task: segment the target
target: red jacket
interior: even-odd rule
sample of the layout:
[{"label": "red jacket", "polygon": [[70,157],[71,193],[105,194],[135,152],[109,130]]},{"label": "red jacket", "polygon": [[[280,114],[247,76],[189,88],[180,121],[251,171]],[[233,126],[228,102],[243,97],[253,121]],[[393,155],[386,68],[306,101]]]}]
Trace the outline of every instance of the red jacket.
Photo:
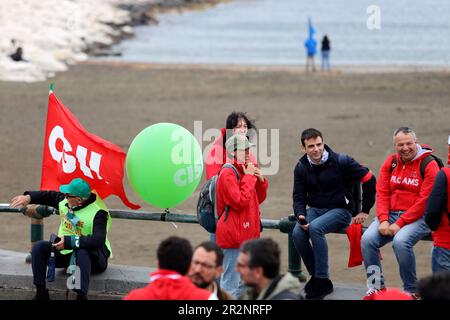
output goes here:
[{"label": "red jacket", "polygon": [[208,300],[212,294],[207,290],[196,287],[187,276],[183,276],[174,271],[170,270],[159,269],[159,270],[150,274],[150,279],[151,283],[144,288],[134,289],[123,300]]},{"label": "red jacket", "polygon": [[[431,161],[426,167],[424,179],[422,179],[419,168],[422,159],[433,151],[423,147],[420,155],[416,158],[404,165],[399,156],[396,154],[389,156],[386,161],[382,165],[377,183],[376,203],[377,209],[377,215],[380,222],[388,220],[390,211],[405,211],[395,223],[400,227],[413,222],[422,217],[424,213],[427,199],[432,189],[435,177],[439,170],[439,166],[435,161]],[[397,166],[393,169],[392,174],[390,173],[393,157],[397,157]]]},{"label": "red jacket", "polygon": [[[224,146],[224,137],[226,133],[226,128],[222,128],[220,137],[215,140],[211,149],[209,152],[205,162],[206,172],[206,179],[208,180],[219,172],[223,165],[227,162],[226,150]],[[251,161],[256,167],[257,165],[256,158],[251,152],[249,156]]]},{"label": "red jacket", "polygon": [[[217,224],[216,233],[216,240],[218,245],[222,248],[239,248],[242,243],[249,239],[256,239],[260,237],[260,213],[259,204],[265,201],[268,183],[266,178],[263,183],[255,176],[243,173],[242,165],[233,163],[240,175],[240,180],[239,182],[233,170],[229,168],[224,168],[220,173],[217,185],[216,195],[217,201],[217,209],[220,216]],[[224,222],[225,213],[221,214],[226,203],[230,207],[227,219]]]},{"label": "red jacket", "polygon": [[450,172],[450,168],[442,168],[446,176],[447,184],[447,188],[446,192],[447,198],[447,205],[442,212],[441,221],[437,229],[432,234],[435,246],[444,248],[450,250],[450,222],[448,218],[447,210],[450,209]]}]

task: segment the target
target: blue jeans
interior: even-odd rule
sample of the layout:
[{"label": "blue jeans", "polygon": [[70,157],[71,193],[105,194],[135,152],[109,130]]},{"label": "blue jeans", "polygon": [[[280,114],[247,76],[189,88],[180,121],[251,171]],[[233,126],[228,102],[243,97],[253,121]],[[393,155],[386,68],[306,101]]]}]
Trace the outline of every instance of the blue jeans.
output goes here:
[{"label": "blue jeans", "polygon": [[450,271],[450,250],[445,248],[433,246],[432,251],[432,272],[434,273],[444,271]]},{"label": "blue jeans", "polygon": [[[363,235],[361,242],[362,253],[368,281],[368,287],[379,289],[385,287],[380,258],[380,248],[392,241],[392,245],[400,270],[400,276],[403,282],[404,291],[412,293],[416,293],[417,289],[416,264],[413,246],[424,237],[430,234],[430,230],[422,218],[410,224],[405,225],[399,230],[395,236],[384,236],[380,234],[378,230],[379,224],[378,218],[376,216],[373,221]],[[388,220],[390,224],[394,223],[400,216],[403,212],[390,212]]]},{"label": "blue jeans", "polygon": [[329,59],[330,51],[328,50],[324,50],[326,51],[322,51],[322,67],[321,65],[322,70],[330,70],[330,64]]},{"label": "blue jeans", "polygon": [[320,278],[329,278],[328,263],[328,247],[325,234],[337,231],[349,225],[352,217],[350,210],[341,208],[330,209],[308,208],[307,210],[306,219],[309,224],[308,230],[304,231],[297,222],[292,233],[294,244],[306,267],[310,275]]},{"label": "blue jeans", "polygon": [[220,280],[220,284],[221,288],[234,296],[235,298],[239,298],[244,292],[244,288],[241,280],[240,275],[236,270],[237,261],[239,253],[239,249],[235,248],[237,249],[222,249],[224,254],[223,265],[224,270],[221,276]]}]

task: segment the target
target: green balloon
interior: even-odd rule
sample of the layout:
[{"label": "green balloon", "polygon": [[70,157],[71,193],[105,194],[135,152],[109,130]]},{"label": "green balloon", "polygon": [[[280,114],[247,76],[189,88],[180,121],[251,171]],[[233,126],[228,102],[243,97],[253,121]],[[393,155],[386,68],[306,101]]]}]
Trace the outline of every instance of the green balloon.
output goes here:
[{"label": "green balloon", "polygon": [[129,182],[132,188],[143,200],[152,205],[161,208],[172,208],[186,200],[196,189],[201,179],[203,170],[203,161],[201,147],[193,135],[183,127],[172,123],[159,123],[147,127],[134,138],[131,144],[126,157],[126,169]]}]

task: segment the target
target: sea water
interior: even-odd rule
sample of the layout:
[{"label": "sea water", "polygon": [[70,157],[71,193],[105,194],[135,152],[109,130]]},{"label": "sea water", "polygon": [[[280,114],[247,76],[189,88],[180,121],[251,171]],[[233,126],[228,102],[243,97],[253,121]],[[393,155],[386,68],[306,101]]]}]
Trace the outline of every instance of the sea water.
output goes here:
[{"label": "sea water", "polygon": [[136,36],[119,44],[113,50],[122,52],[121,57],[109,57],[105,59],[165,63],[190,63],[284,65],[304,64],[306,56],[304,42],[308,35],[307,21],[309,16],[316,31],[315,35],[319,56],[321,39],[327,33],[331,42],[331,63],[343,65],[349,64],[364,65],[417,65],[448,66],[450,62],[450,1],[443,0],[256,0],[236,0],[204,10],[158,15],[159,25],[136,27]]}]

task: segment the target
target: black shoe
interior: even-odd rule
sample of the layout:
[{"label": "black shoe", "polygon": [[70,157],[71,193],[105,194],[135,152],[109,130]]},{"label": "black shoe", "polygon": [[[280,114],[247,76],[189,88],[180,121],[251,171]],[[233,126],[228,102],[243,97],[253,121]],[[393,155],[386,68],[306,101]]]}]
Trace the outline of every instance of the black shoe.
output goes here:
[{"label": "black shoe", "polygon": [[321,278],[316,278],[314,282],[314,285],[309,293],[306,294],[306,299],[313,300],[320,300],[324,298],[324,297],[332,292],[333,292],[333,285],[329,278],[325,278],[327,279]]},{"label": "black shoe", "polygon": [[306,284],[305,283],[304,290],[306,294],[310,294],[311,293],[315,283],[316,278],[313,276],[312,275],[310,279]]},{"label": "black shoe", "polygon": [[36,294],[32,300],[50,300],[49,294],[49,290],[47,288],[43,288],[45,289],[38,288],[36,292]]}]

